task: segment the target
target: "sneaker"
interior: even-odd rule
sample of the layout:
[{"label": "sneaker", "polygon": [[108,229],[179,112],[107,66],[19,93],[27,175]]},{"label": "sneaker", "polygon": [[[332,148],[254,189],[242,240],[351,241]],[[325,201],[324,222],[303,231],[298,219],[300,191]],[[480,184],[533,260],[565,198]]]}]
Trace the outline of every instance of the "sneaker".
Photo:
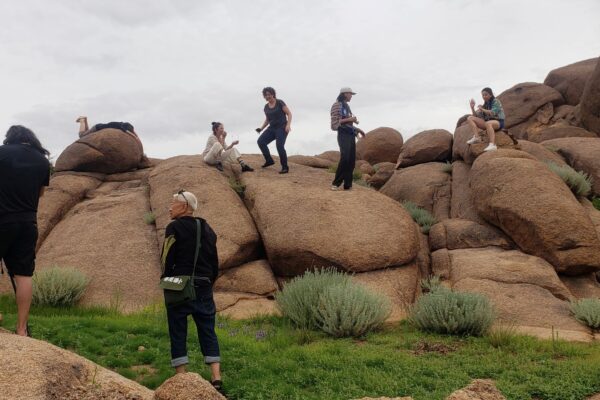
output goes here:
[{"label": "sneaker", "polygon": [[280,170],[279,173],[280,174],[287,174],[289,172],[289,168],[282,168],[281,172]]},{"label": "sneaker", "polygon": [[480,143],[481,141],[481,139],[477,136],[473,136],[472,138],[467,141],[467,144],[472,145],[470,144]]},{"label": "sneaker", "polygon": [[264,163],[261,167],[262,168],[264,168],[274,165],[274,161],[272,160],[270,161],[268,161]]},{"label": "sneaker", "polygon": [[346,191],[352,191],[353,190],[352,187],[348,187],[347,189],[345,186],[343,190]]},{"label": "sneaker", "polygon": [[216,165],[217,170],[221,171],[222,173],[224,170],[223,166],[221,162],[218,162]]},{"label": "sneaker", "polygon": [[483,150],[484,152],[493,151],[497,150],[497,146],[493,143],[489,143],[487,147]]},{"label": "sneaker", "polygon": [[339,187],[334,185],[332,185],[331,188],[332,191],[338,191],[339,189]]},{"label": "sneaker", "polygon": [[248,165],[246,164],[242,164],[241,169],[242,172],[250,172],[254,171],[254,169]]}]

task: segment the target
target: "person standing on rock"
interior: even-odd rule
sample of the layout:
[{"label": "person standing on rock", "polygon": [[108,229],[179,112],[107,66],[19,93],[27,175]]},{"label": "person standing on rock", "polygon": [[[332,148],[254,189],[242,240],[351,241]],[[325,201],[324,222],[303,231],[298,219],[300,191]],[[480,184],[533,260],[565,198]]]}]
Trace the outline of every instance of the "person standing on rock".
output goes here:
[{"label": "person standing on rock", "polygon": [[[168,211],[172,221],[166,228],[161,258],[163,269],[162,279],[166,277],[187,276],[194,277],[195,300],[185,303],[166,307],[171,347],[171,364],[178,373],[185,373],[189,361],[186,348],[188,315],[192,316],[197,328],[198,336],[205,363],[211,367],[211,382],[217,390],[221,390],[220,353],[219,345],[215,329],[216,308],[213,296],[213,286],[218,274],[218,255],[216,246],[217,236],[211,227],[204,219],[192,216],[198,205],[197,197],[192,193],[182,190],[173,195]],[[198,232],[200,237],[198,247]]]},{"label": "person standing on rock", "polygon": [[361,136],[363,139],[365,135],[362,130],[354,125],[359,123],[357,117],[353,115],[348,103],[356,93],[353,92],[351,88],[347,87],[341,89],[336,101],[331,108],[331,129],[338,132],[337,139],[340,150],[340,158],[332,185],[331,190],[338,190],[340,185],[343,185],[344,190],[351,190],[353,181],[353,175],[356,159],[356,137]]},{"label": "person standing on rock", "polygon": [[237,140],[232,142],[228,147],[225,141],[227,134],[222,123],[218,122],[212,122],[212,130],[213,134],[209,137],[204,151],[203,152],[203,159],[206,164],[215,166],[219,171],[223,171],[223,163],[233,164],[238,163],[240,164],[242,172],[250,172],[254,170],[244,162],[239,151],[233,147],[239,143]]},{"label": "person standing on rock", "polygon": [[284,101],[276,98],[276,91],[271,87],[265,87],[262,92],[264,98],[267,102],[264,108],[264,112],[266,117],[261,127],[257,128],[256,132],[260,134],[267,125],[269,126],[260,136],[257,143],[265,159],[265,163],[261,166],[264,168],[274,165],[274,161],[270,154],[268,144],[275,140],[278,153],[282,169],[279,173],[284,174],[289,172],[289,168],[287,162],[287,154],[285,148],[285,143],[291,128],[292,115],[290,110]]},{"label": "person standing on rock", "polygon": [[485,87],[481,93],[485,104],[477,106],[477,112],[475,109],[475,99],[470,99],[470,106],[472,115],[466,118],[473,131],[473,137],[466,142],[470,145],[481,142],[479,134],[479,129],[485,129],[489,137],[489,144],[483,151],[493,151],[498,149],[495,143],[495,131],[503,129],[504,127],[505,114],[501,103],[494,95],[492,89]]},{"label": "person standing on rock", "polygon": [[13,126],[6,132],[6,137],[0,149],[0,260],[4,262],[6,266],[15,291],[18,315],[16,329],[18,335],[29,336],[28,319],[32,296],[32,277],[35,267],[35,252],[38,235],[37,222],[37,214],[39,199],[44,194],[44,188],[49,185],[50,172],[49,153],[41,144],[34,133],[28,128],[21,126]]}]

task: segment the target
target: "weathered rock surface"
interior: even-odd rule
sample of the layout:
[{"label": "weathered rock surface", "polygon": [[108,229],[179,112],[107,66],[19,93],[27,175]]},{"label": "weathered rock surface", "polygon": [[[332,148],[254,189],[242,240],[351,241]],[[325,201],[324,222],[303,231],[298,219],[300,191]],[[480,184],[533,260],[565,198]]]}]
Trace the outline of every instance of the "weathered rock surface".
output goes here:
[{"label": "weathered rock surface", "polygon": [[600,284],[596,278],[595,274],[588,274],[574,277],[570,276],[561,276],[560,278],[562,282],[569,290],[574,297],[579,299],[586,298],[600,298]]},{"label": "weathered rock surface", "polygon": [[397,162],[400,167],[406,167],[423,163],[439,161],[446,161],[450,159],[452,148],[452,143],[453,137],[451,133],[443,129],[435,129],[421,132],[408,139],[403,145]]},{"label": "weathered rock surface", "polygon": [[331,161],[334,163],[338,163],[340,158],[340,153],[339,151],[329,150],[331,151],[326,151],[315,156],[315,157]]},{"label": "weathered rock surface", "polygon": [[598,138],[599,137],[595,134],[582,128],[572,126],[560,125],[555,125],[557,126],[552,126],[533,132],[528,133],[526,139],[532,142],[539,143],[549,140],[561,138],[578,137]]},{"label": "weathered rock surface", "polygon": [[381,193],[401,203],[406,200],[410,201],[432,213],[437,220],[443,220],[449,218],[451,194],[451,176],[443,170],[445,163],[432,162],[430,163],[420,164],[413,166],[396,170],[392,176],[380,190]]},{"label": "weathered rock surface", "polygon": [[91,280],[82,299],[82,304],[108,306],[120,303],[124,312],[139,309],[157,300],[161,294],[157,284],[161,270],[154,226],[144,223],[144,215],[150,211],[146,187],[139,187],[119,190],[81,202],[72,208],[50,233],[39,250],[36,262],[36,268],[41,269],[52,266],[73,267],[85,273]]},{"label": "weathered rock surface", "polygon": [[429,233],[429,243],[431,251],[446,248],[450,250],[459,249],[488,247],[489,246],[496,246],[507,250],[515,247],[513,242],[502,232],[498,229],[487,224],[483,225],[469,220],[461,219],[447,219],[432,226]]},{"label": "weathered rock surface", "polygon": [[278,284],[267,261],[265,260],[257,260],[226,270],[219,277],[215,283],[214,290],[221,291],[246,292],[261,295],[266,295],[271,294],[278,290]]},{"label": "weathered rock surface", "polygon": [[[459,127],[455,130],[453,143],[452,154],[453,160],[462,160],[469,164],[472,164],[476,158],[483,154],[485,149],[489,143],[489,139],[484,131],[480,131],[480,135],[482,138],[482,142],[471,145],[467,144],[467,142],[473,135],[470,125],[464,124]],[[499,149],[511,149],[515,147],[513,142],[507,134],[501,131],[496,131],[496,144]]]},{"label": "weathered rock surface", "polygon": [[403,137],[397,130],[386,127],[380,127],[367,133],[365,138],[358,141],[356,146],[357,160],[367,160],[372,165],[383,162],[396,162],[400,153],[403,143]]},{"label": "weathered rock surface", "polygon": [[491,380],[476,379],[465,388],[458,390],[454,392],[445,399],[447,400],[507,400],[496,387],[494,382]]},{"label": "weathered rock surface", "polygon": [[[239,265],[257,259],[259,254],[260,240],[257,230],[251,217],[239,196],[230,186],[226,177],[214,168],[206,165],[199,156],[179,156],[165,160],[151,172],[149,179],[150,187],[150,198],[153,211],[156,216],[156,222],[159,244],[164,240],[164,230],[170,221],[168,210],[173,194],[183,188],[195,194],[198,200],[198,209],[195,214],[207,220],[218,236],[217,244],[220,268],[224,269]],[[259,161],[257,157],[254,163],[247,161],[254,165],[258,165]]]},{"label": "weathered rock surface", "polygon": [[600,62],[598,62],[592,74],[586,84],[580,103],[580,117],[582,126],[588,130],[600,135]]},{"label": "weathered rock surface", "polygon": [[0,346],[2,357],[0,365],[0,397],[4,399],[17,400],[111,400],[115,399],[130,400],[154,400],[154,392],[120,375],[71,352],[39,340],[23,337],[0,331]]},{"label": "weathered rock surface", "polygon": [[55,167],[55,171],[84,171],[105,173],[109,174],[128,171],[140,167],[143,154],[143,149],[140,141],[132,135],[116,129],[104,129],[81,138],[66,148],[57,159]]},{"label": "weathered rock surface", "polygon": [[506,115],[505,126],[509,128],[520,123],[525,121],[530,117],[535,114],[538,109],[547,103],[551,103],[555,106],[559,106],[563,104],[564,100],[561,94],[557,90],[543,84],[530,82],[526,82],[518,84],[507,90],[501,93],[498,97],[502,104]]},{"label": "weathered rock surface", "polygon": [[326,159],[315,156],[293,155],[288,157],[288,161],[294,163],[315,168],[322,168],[326,169],[331,167],[337,163],[337,160],[336,162]]},{"label": "weathered rock surface", "polygon": [[598,62],[598,58],[589,59],[581,61],[562,67],[553,70],[549,73],[544,81],[544,84],[553,88],[560,92],[568,105],[576,105],[580,102],[586,83],[591,76]]},{"label": "weathered rock surface", "polygon": [[581,137],[575,138],[565,138],[549,140],[542,143],[545,147],[557,150],[558,154],[562,156],[571,167],[578,171],[582,171],[589,175],[592,179],[592,190],[595,195],[600,195],[600,138],[593,138]]},{"label": "weathered rock surface", "polygon": [[391,177],[394,173],[396,167],[394,163],[388,162],[380,163],[374,165],[375,173],[369,178],[368,183],[373,187],[377,189],[381,188]]},{"label": "weathered rock surface", "polygon": [[479,216],[473,203],[470,185],[470,175],[471,165],[468,164],[462,161],[455,161],[452,163],[451,202],[451,210],[450,214],[451,218],[456,218],[467,219],[482,224],[484,223],[483,219]]},{"label": "weathered rock surface", "polygon": [[570,275],[575,275],[600,270],[600,241],[588,216],[569,189],[559,177],[543,164],[524,152],[499,150],[482,156],[474,163],[471,172],[471,187],[476,198],[474,202],[480,216],[506,233],[525,252],[544,258],[554,266],[558,272]]},{"label": "weathered rock surface", "polygon": [[547,148],[539,143],[535,143],[525,140],[519,140],[518,149],[523,151],[531,155],[540,161],[545,163],[550,162],[554,163],[558,165],[566,165],[566,163],[562,157],[558,153],[551,151]]},{"label": "weathered rock surface", "polygon": [[354,186],[352,191],[328,191],[333,174],[317,169],[294,165],[289,174],[279,175],[276,170],[266,169],[243,175],[242,179],[246,187],[246,202],[261,235],[271,267],[277,276],[294,276],[312,268],[334,266],[353,272],[362,272],[407,264],[415,258],[419,248],[416,225],[400,204],[370,189]]},{"label": "weathered rock surface", "polygon": [[155,390],[155,400],[193,400],[197,399],[208,400],[225,400],[226,398],[217,391],[211,384],[196,373],[186,372],[188,373],[177,374],[167,380],[159,387]]}]

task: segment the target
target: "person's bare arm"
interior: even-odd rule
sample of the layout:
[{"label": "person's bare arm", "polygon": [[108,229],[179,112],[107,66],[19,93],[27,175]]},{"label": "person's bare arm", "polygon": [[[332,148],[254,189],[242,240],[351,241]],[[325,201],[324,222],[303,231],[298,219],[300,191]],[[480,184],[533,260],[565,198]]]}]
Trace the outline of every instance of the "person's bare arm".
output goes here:
[{"label": "person's bare arm", "polygon": [[268,121],[265,117],[265,119],[263,123],[260,127],[256,129],[257,133],[259,133],[268,125]]},{"label": "person's bare arm", "polygon": [[287,119],[287,123],[285,129],[286,133],[289,133],[290,129],[291,131],[292,114],[290,110],[286,104],[282,109],[286,115]]}]

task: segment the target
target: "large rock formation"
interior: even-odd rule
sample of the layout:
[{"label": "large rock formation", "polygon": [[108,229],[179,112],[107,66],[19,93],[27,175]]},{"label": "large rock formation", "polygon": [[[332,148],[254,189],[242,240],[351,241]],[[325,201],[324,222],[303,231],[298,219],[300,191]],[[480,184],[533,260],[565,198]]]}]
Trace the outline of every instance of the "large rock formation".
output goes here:
[{"label": "large rock formation", "polygon": [[598,58],[589,59],[581,61],[562,67],[550,71],[544,81],[544,84],[553,88],[560,92],[568,105],[577,105],[580,101],[586,84],[598,63]]},{"label": "large rock formation", "polygon": [[583,127],[599,135],[600,135],[600,62],[598,62],[594,71],[588,80],[583,93],[580,104],[581,120]]},{"label": "large rock formation", "polygon": [[444,248],[451,250],[458,249],[477,248],[495,246],[505,249],[512,249],[515,247],[513,242],[509,238],[496,228],[486,224],[484,225],[468,220],[455,218],[445,220],[432,226],[429,233],[429,244],[432,251]]},{"label": "large rock formation", "polygon": [[396,162],[400,153],[403,143],[403,137],[397,130],[385,127],[380,127],[367,133],[365,138],[358,141],[356,147],[357,159],[368,161],[372,165],[383,162]]},{"label": "large rock formation", "polygon": [[567,125],[554,125],[537,131],[528,133],[526,139],[532,142],[540,143],[549,140],[561,138],[578,137],[599,138],[596,134],[581,128]]},{"label": "large rock formation", "polygon": [[480,216],[490,223],[500,228],[524,251],[546,259],[561,273],[573,275],[600,270],[600,241],[588,216],[564,182],[546,166],[526,153],[518,151],[500,150],[480,156],[473,165],[471,173],[471,185],[475,205]]},{"label": "large rock formation", "polygon": [[385,162],[374,165],[375,172],[368,180],[369,185],[377,189],[381,188],[391,177],[394,173],[396,167],[395,163]]},{"label": "large rock formation", "polygon": [[403,145],[397,162],[400,167],[406,167],[423,163],[439,161],[446,161],[450,158],[452,150],[452,134],[444,129],[434,129],[421,132],[408,139]]},{"label": "large rock formation", "polygon": [[57,159],[55,167],[55,171],[77,171],[109,173],[125,172],[142,166],[143,149],[140,141],[130,134],[117,129],[104,129],[81,138],[66,148]]},{"label": "large rock formation", "polygon": [[551,87],[539,83],[527,82],[518,84],[507,90],[501,93],[498,97],[502,104],[506,115],[505,126],[509,128],[525,121],[530,117],[535,114],[538,109],[547,103],[551,103],[555,106],[563,105],[564,101],[562,95],[556,90]]}]

